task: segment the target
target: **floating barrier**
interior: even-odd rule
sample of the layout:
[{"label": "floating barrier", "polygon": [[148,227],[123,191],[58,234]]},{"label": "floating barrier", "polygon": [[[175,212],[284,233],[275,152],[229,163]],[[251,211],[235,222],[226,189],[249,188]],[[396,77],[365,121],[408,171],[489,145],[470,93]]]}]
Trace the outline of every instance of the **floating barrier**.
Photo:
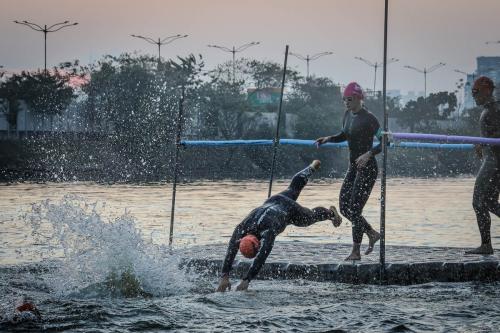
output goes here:
[{"label": "floating barrier", "polygon": [[500,138],[490,138],[467,136],[462,136],[434,134],[418,133],[394,133],[388,132],[389,138],[401,140],[409,140],[432,141],[438,141],[442,143],[467,144],[475,144],[496,145],[500,145]]},{"label": "floating barrier", "polygon": [[[185,147],[191,147],[218,146],[222,147],[237,146],[273,146],[274,142],[273,140],[260,139],[256,140],[185,140],[181,141],[181,145]],[[472,150],[475,144],[469,143],[439,143],[417,142],[406,142],[390,142],[390,148],[406,148],[429,149],[441,149],[464,150]],[[290,145],[315,147],[315,140],[289,139],[281,139],[279,142],[280,145]],[[327,148],[347,148],[347,142],[343,142],[341,143],[328,143],[321,146]],[[493,139],[499,142],[500,145],[500,139]]]}]

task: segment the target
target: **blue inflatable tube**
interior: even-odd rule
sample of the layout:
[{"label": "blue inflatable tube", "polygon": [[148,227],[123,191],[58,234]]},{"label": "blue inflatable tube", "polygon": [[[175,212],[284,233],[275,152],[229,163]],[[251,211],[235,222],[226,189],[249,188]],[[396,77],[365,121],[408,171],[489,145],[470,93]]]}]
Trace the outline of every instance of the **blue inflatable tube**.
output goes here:
[{"label": "blue inflatable tube", "polygon": [[[237,146],[273,146],[273,140],[262,140],[185,140],[181,141],[181,144],[186,147],[199,147],[216,146],[220,147]],[[407,148],[430,149],[442,149],[465,150],[469,150],[473,149],[474,144],[447,144],[437,143],[415,142],[398,142],[394,143],[391,143],[390,148]],[[304,146],[315,147],[314,140],[288,139],[280,139],[280,145],[287,145]],[[321,146],[321,147],[332,148],[344,148],[348,146],[346,142],[341,143],[328,143]]]}]

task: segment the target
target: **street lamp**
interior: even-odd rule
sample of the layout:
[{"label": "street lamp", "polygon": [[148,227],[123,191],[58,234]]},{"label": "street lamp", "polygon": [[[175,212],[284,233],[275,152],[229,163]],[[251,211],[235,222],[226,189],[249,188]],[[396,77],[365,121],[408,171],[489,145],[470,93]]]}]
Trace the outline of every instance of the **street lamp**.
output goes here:
[{"label": "street lamp", "polygon": [[296,53],[290,52],[289,54],[301,60],[302,60],[306,61],[307,65],[307,74],[306,78],[309,78],[309,62],[317,59],[323,56],[329,55],[333,54],[333,52],[327,51],[328,52],[323,52],[315,54],[312,56],[306,55],[305,57],[302,55]]},{"label": "street lamp", "polygon": [[142,39],[146,41],[151,44],[154,44],[158,46],[158,63],[162,62],[161,61],[161,46],[164,45],[169,44],[178,39],[188,37],[188,35],[181,35],[179,34],[172,36],[167,37],[163,39],[158,38],[158,40],[157,41],[149,37],[146,37],[132,34],[131,36],[133,37]]},{"label": "street lamp", "polygon": [[414,70],[420,73],[424,74],[424,101],[426,98],[427,76],[427,74],[432,72],[436,70],[441,67],[445,66],[446,64],[442,62],[432,66],[429,68],[423,67],[425,68],[421,69],[411,66],[406,65],[406,66],[403,67],[406,68]]},{"label": "street lamp", "polygon": [[[465,75],[467,79],[469,73],[466,72],[458,69],[455,69],[454,72]],[[472,79],[472,81],[473,83],[475,79],[475,75],[476,75],[474,72],[470,74]],[[468,82],[466,82],[466,85],[468,85]]]},{"label": "street lamp", "polygon": [[215,45],[208,45],[208,47],[217,48],[225,52],[227,52],[232,53],[232,57],[233,75],[233,84],[235,81],[235,55],[237,52],[241,52],[252,46],[260,44],[260,42],[252,42],[245,44],[238,47],[233,46],[232,49],[231,49],[227,47]]},{"label": "street lamp", "polygon": [[48,27],[45,24],[43,28],[39,25],[31,22],[25,21],[20,22],[20,21],[15,20],[14,23],[24,25],[36,31],[43,32],[44,34],[44,71],[46,74],[47,70],[47,34],[50,32],[55,32],[67,27],[76,25],[79,23],[71,23],[68,21],[66,21],[59,23],[54,24]]},{"label": "street lamp", "polygon": [[488,41],[484,44],[488,44],[486,45],[491,44],[500,44],[500,40],[498,41]]},{"label": "street lamp", "polygon": [[[383,66],[383,62],[377,62],[373,63],[361,57],[355,57],[355,59],[359,60],[374,68],[374,82],[373,89],[374,95],[376,90],[376,85],[377,69],[382,66]],[[387,65],[391,63],[393,63],[398,61],[400,60],[395,58],[391,58],[387,60]]]}]

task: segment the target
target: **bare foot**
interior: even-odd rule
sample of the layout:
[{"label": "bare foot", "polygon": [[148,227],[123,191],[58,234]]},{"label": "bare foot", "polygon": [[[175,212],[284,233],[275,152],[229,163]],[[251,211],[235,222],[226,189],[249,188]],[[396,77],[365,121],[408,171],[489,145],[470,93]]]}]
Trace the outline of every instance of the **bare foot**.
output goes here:
[{"label": "bare foot", "polygon": [[481,246],[475,249],[471,250],[465,252],[465,254],[474,254],[489,255],[493,254],[493,249],[491,244],[482,244]]},{"label": "bare foot", "polygon": [[332,206],[331,205],[330,209],[333,213],[335,215],[331,218],[332,224],[333,222],[334,227],[338,227],[340,226],[342,222],[342,218],[336,209],[336,207]]},{"label": "bare foot", "polygon": [[377,232],[375,231],[371,231],[373,232],[367,233],[369,240],[369,245],[366,251],[365,250],[365,255],[367,255],[371,253],[373,251],[375,243],[380,240],[380,234]]},{"label": "bare foot", "polygon": [[361,260],[361,256],[359,252],[357,253],[352,252],[345,260],[346,261],[354,261]]},{"label": "bare foot", "polygon": [[311,168],[316,171],[320,169],[321,164],[320,160],[313,160],[311,164],[310,165]]},{"label": "bare foot", "polygon": [[361,244],[359,243],[353,243],[353,248],[351,254],[344,260],[347,261],[361,260],[360,249]]}]

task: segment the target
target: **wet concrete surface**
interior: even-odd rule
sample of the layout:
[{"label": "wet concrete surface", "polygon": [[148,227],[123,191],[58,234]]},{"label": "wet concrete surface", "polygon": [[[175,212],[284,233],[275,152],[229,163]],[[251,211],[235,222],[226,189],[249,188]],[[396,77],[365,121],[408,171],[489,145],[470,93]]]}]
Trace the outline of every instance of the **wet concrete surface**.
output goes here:
[{"label": "wet concrete surface", "polygon": [[[362,257],[362,261],[344,261],[350,252],[350,245],[344,244],[318,244],[299,242],[277,242],[260,273],[256,279],[301,279],[317,281],[326,281],[350,283],[380,283],[379,247],[377,246],[372,254]],[[385,282],[391,284],[418,284],[432,282],[500,281],[500,260],[497,254],[485,256],[479,255],[465,255],[465,248],[386,246]],[[198,272],[209,275],[218,275],[224,258],[227,245],[223,244],[196,246],[181,250],[187,265]],[[238,255],[233,266],[232,276],[240,278],[245,275],[252,261]]]}]

